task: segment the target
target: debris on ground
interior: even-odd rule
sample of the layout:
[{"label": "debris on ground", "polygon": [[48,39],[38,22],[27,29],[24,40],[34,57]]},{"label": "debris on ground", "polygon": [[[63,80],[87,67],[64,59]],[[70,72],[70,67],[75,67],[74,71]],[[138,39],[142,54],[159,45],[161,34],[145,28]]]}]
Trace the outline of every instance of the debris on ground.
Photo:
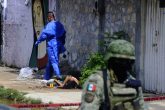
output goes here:
[{"label": "debris on ground", "polygon": [[26,67],[25,68],[21,68],[19,75],[17,78],[17,80],[22,80],[29,79],[33,79],[35,76],[35,74],[38,70],[38,68],[34,68]]}]

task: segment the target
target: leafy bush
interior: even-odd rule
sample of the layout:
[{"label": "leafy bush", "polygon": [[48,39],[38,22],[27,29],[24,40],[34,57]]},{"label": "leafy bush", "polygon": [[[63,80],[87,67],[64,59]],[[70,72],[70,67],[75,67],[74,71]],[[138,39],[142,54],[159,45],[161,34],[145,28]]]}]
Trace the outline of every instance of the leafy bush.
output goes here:
[{"label": "leafy bush", "polygon": [[111,34],[112,33],[108,32],[104,33],[104,37],[103,39],[99,41],[99,45],[102,49],[101,53],[102,54],[98,53],[91,54],[89,59],[86,64],[85,64],[81,70],[80,84],[82,85],[90,75],[94,73],[96,70],[102,68],[100,67],[105,67],[106,65],[103,59],[104,54],[105,55],[109,45],[113,40],[122,39],[126,39],[124,40],[130,41],[130,39],[128,35],[125,31],[117,31],[119,32],[115,32]]},{"label": "leafy bush", "polygon": [[4,99],[2,98],[6,99],[13,100],[22,100],[23,98],[23,94],[18,92],[17,90],[9,89],[5,89],[4,87],[0,87],[0,98]]},{"label": "leafy bush", "polygon": [[89,59],[86,64],[85,64],[81,70],[80,84],[82,85],[90,75],[94,73],[94,71],[98,70],[96,69],[102,69],[100,68],[105,66],[105,63],[103,59],[103,55],[98,53],[93,53],[95,54],[91,54]]}]

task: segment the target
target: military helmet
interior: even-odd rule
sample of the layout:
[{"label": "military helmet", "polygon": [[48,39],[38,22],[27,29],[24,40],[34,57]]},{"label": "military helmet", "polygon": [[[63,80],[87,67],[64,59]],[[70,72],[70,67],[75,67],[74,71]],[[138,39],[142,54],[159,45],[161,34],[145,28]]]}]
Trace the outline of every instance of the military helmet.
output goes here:
[{"label": "military helmet", "polygon": [[135,50],[133,44],[132,44],[129,42],[125,40],[116,40],[112,41],[108,47],[107,51],[105,55],[104,60],[107,61],[111,58],[113,57],[114,58],[121,58],[134,60],[135,58]]}]

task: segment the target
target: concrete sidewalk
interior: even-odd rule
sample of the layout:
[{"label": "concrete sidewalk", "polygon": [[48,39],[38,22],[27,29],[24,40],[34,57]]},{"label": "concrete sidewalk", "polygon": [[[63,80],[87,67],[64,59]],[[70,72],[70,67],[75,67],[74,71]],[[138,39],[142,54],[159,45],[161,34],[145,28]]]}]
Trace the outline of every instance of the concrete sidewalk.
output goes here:
[{"label": "concrete sidewalk", "polygon": [[80,103],[81,99],[81,93],[83,92],[79,91],[74,92],[68,92],[58,91],[60,92],[56,92],[42,93],[30,93],[25,96],[28,97],[29,97],[37,99],[41,99],[43,101],[41,102],[48,103],[50,102],[55,103]]},{"label": "concrete sidewalk", "polygon": [[149,110],[165,110],[165,100],[161,100],[163,101],[153,101],[145,103],[148,105]]},{"label": "concrete sidewalk", "polygon": [[[82,92],[80,91],[73,92],[71,91],[67,92],[59,91],[58,92],[42,93],[30,93],[26,95],[26,97],[39,98],[45,103],[47,103],[51,102],[55,104],[64,103],[80,103],[81,101],[81,96]],[[165,100],[160,100],[162,101],[157,100],[159,101],[149,101],[145,102],[145,106],[146,110],[165,110]],[[75,107],[70,107],[73,108]]]}]

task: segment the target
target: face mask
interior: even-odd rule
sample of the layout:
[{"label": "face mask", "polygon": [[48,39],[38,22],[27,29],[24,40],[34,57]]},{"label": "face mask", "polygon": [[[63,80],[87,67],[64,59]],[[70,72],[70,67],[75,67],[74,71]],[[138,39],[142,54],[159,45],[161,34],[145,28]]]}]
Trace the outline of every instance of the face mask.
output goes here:
[{"label": "face mask", "polygon": [[111,60],[110,61],[112,68],[114,68],[119,69],[123,71],[127,71],[131,69],[132,67],[133,62],[131,60],[118,58],[119,59],[115,58]]}]

